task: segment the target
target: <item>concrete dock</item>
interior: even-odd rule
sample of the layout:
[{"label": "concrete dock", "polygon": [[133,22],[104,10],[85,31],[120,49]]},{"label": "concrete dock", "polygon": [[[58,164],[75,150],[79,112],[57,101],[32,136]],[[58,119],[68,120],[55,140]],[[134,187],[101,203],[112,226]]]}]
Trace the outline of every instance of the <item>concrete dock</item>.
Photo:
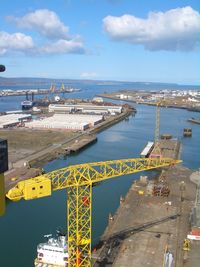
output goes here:
[{"label": "concrete dock", "polygon": [[[125,198],[121,203],[115,215],[111,218],[108,226],[102,237],[103,245],[95,254],[96,260],[93,266],[136,267],[148,266],[150,267],[163,266],[164,253],[166,248],[171,252],[174,258],[174,266],[178,267],[182,266],[184,256],[182,248],[184,239],[186,238],[190,228],[189,221],[189,217],[195,197],[196,185],[189,180],[192,171],[180,166],[175,166],[164,172],[164,175],[170,187],[170,195],[166,197],[148,195],[146,186],[139,182],[133,184]],[[183,180],[186,185],[186,189],[183,201],[181,201],[181,197],[180,184]],[[140,195],[138,191],[145,191],[144,195]]]},{"label": "concrete dock", "polygon": [[65,149],[67,154],[68,154],[72,153],[77,152],[91,144],[94,144],[92,143],[97,142],[97,138],[96,135],[86,135],[82,138],[78,139],[76,139],[74,143],[69,146],[68,146],[65,148],[63,149]]},{"label": "concrete dock", "polygon": [[200,119],[196,118],[192,118],[188,119],[188,123],[189,122],[196,124],[200,124]]},{"label": "concrete dock", "polygon": [[[93,267],[107,266],[122,267],[144,267],[142,266],[157,267],[164,266],[164,260],[165,252],[169,252],[173,259],[173,267],[182,267],[189,259],[187,254],[183,249],[183,242],[190,230],[190,224],[189,220],[191,211],[194,204],[196,191],[196,184],[189,179],[192,171],[182,166],[174,166],[165,169],[160,173],[159,177],[149,181],[142,177],[139,181],[134,182],[126,195],[125,199],[121,198],[119,208],[114,216],[110,215],[108,225],[104,233],[96,247],[93,256]],[[171,140],[162,143],[163,147],[165,146],[165,156],[178,156],[180,147],[178,142],[175,142],[173,147]],[[154,193],[154,188],[161,183],[169,189],[169,194],[163,195]],[[200,265],[186,265],[189,267],[196,267]]]}]

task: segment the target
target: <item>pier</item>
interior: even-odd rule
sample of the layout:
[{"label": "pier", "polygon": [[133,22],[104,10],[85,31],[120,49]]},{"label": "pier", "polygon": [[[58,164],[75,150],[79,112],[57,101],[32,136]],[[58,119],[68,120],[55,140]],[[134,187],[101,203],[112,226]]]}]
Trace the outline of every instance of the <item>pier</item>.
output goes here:
[{"label": "pier", "polygon": [[[183,262],[187,256],[182,249],[184,240],[187,236],[190,226],[188,218],[189,218],[195,198],[196,186],[189,178],[193,171],[181,166],[174,166],[169,168],[163,169],[161,173],[153,179],[141,176],[139,180],[134,181],[126,196],[119,199],[119,207],[115,214],[108,217],[108,225],[99,242],[95,247],[93,254],[93,267],[98,267],[102,266],[106,267],[111,266],[116,267],[121,266],[125,267],[134,266],[148,266],[152,267],[159,266],[164,266],[163,262],[166,250],[173,255],[175,266],[182,266]],[[179,141],[174,141],[174,149],[172,149],[172,140],[165,140],[164,146],[162,143],[162,150],[171,157],[178,157],[180,145]],[[161,186],[168,188],[169,194],[165,195],[161,194],[155,194],[155,188]],[[184,184],[184,190],[181,190],[181,184]],[[190,267],[194,265],[187,265]]]},{"label": "pier", "polygon": [[54,90],[53,92],[51,88],[49,89],[23,89],[17,90],[5,89],[0,91],[0,97],[15,96],[26,96],[28,94],[40,95],[53,93],[56,94],[65,93],[69,93],[77,91],[80,91],[80,89],[72,88],[63,88]]},{"label": "pier", "polygon": [[69,154],[77,152],[91,144],[97,142],[97,138],[96,135],[86,135],[80,139],[81,140],[77,139],[76,139],[74,143],[69,146],[68,146],[65,148],[64,148],[67,154]]},{"label": "pier", "polygon": [[200,119],[196,118],[192,118],[188,119],[188,123],[189,122],[196,124],[200,124]]},{"label": "pier", "polygon": [[[97,267],[102,266],[114,266],[112,267],[122,266],[126,267],[133,266],[148,266],[153,267],[158,266],[162,266],[166,246],[173,255],[176,263],[174,266],[182,266],[183,256],[184,252],[179,248],[183,246],[183,242],[187,235],[189,227],[188,217],[191,211],[191,203],[195,198],[195,185],[191,182],[187,180],[192,171],[182,167],[174,167],[165,172],[165,177],[170,186],[170,195],[166,197],[149,195],[148,186],[140,181],[134,182],[125,198],[121,203],[116,213],[109,222],[109,224],[103,235],[101,240],[103,245],[93,254],[96,259],[93,266]],[[187,188],[185,195],[184,201],[181,201],[179,185],[181,181],[185,181]],[[145,194],[138,194],[142,191]]]}]

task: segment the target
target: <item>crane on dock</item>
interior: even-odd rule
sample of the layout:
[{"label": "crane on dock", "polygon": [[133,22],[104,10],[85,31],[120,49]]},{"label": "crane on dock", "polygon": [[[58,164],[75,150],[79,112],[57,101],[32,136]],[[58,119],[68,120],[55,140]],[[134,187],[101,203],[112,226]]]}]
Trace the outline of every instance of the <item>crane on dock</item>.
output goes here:
[{"label": "crane on dock", "polygon": [[16,186],[8,191],[7,196],[11,201],[18,201],[21,199],[27,200],[49,196],[55,191],[63,189],[67,189],[67,230],[69,259],[68,264],[69,267],[91,267],[91,262],[92,216],[92,187],[94,183],[98,183],[112,178],[134,173],[173,165],[181,162],[181,161],[168,158],[131,158],[129,159],[125,159],[99,162],[79,164],[70,166],[47,173],[27,180],[18,182]]},{"label": "crane on dock", "polygon": [[50,91],[53,95],[56,91],[56,85],[55,84],[51,84],[50,89]]},{"label": "crane on dock", "polygon": [[160,110],[161,102],[157,102],[156,107],[156,118],[155,133],[155,142],[159,140],[160,136]]},{"label": "crane on dock", "polygon": [[151,153],[150,157],[154,158],[157,157],[162,157],[162,155],[159,142],[160,136],[160,109],[161,103],[160,101],[156,103],[156,117],[155,132],[154,143],[154,147]]}]

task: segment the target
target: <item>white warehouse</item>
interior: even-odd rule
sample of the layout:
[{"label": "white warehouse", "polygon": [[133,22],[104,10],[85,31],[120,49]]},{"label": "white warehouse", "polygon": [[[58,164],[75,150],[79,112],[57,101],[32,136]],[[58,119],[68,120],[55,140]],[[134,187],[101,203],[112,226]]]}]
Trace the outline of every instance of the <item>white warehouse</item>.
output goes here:
[{"label": "white warehouse", "polygon": [[55,114],[51,117],[48,117],[41,120],[36,120],[26,123],[26,127],[30,128],[45,129],[57,129],[68,130],[79,131],[79,130],[83,131],[89,128],[93,127],[97,124],[103,121],[103,117],[98,115],[99,116],[90,115],[70,114]]},{"label": "white warehouse", "polygon": [[4,115],[0,116],[0,128],[5,128],[14,127],[19,125],[25,122],[26,121],[31,119],[33,117],[29,114],[6,114],[8,115]]},{"label": "white warehouse", "polygon": [[62,113],[67,113],[80,111],[81,113],[98,114],[118,114],[122,112],[122,106],[113,106],[115,105],[104,106],[92,105],[86,104],[88,105],[82,104],[50,104],[49,107],[49,112]]}]

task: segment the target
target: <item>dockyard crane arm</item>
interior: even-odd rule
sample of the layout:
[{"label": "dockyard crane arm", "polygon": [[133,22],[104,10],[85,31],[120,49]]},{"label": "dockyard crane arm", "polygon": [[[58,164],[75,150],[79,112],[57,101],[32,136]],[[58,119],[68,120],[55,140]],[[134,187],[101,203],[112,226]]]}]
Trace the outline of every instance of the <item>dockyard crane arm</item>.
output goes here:
[{"label": "dockyard crane arm", "polygon": [[7,197],[11,200],[16,201],[22,198],[27,199],[25,200],[43,197],[51,195],[52,191],[73,187],[91,185],[98,182],[119,176],[153,169],[173,165],[182,161],[168,158],[131,158],[129,159],[116,160],[99,162],[79,164],[80,165],[74,165],[64,168],[57,170],[20,182],[13,188],[7,193]]}]

